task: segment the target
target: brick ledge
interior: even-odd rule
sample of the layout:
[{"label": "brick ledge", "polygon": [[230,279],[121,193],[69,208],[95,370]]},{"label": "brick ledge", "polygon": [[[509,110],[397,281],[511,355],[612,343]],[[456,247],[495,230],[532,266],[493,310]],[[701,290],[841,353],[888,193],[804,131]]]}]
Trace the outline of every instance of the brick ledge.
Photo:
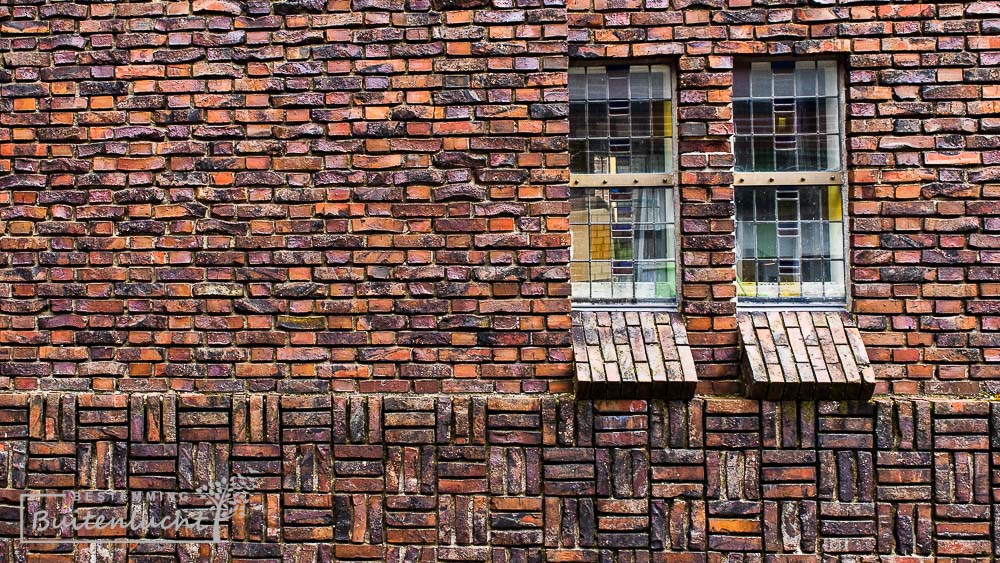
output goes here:
[{"label": "brick ledge", "polygon": [[683,320],[676,312],[620,311],[588,311],[572,312],[572,333],[576,370],[576,398],[652,398],[687,399],[694,395],[697,379],[695,366]]},{"label": "brick ledge", "polygon": [[743,353],[741,366],[748,396],[755,399],[781,400],[840,399],[870,399],[874,391],[875,385],[874,371],[868,357],[859,331],[852,317],[845,312],[796,311],[738,312],[738,322]]}]

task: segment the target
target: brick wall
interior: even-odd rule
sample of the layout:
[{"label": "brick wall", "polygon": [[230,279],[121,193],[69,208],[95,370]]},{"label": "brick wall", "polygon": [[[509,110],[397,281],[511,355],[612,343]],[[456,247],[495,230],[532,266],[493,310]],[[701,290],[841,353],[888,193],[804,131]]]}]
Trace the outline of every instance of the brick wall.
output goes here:
[{"label": "brick wall", "polygon": [[0,372],[10,389],[161,391],[292,390],[318,392],[557,392],[569,390],[568,211],[567,195],[565,9],[537,4],[521,7],[498,4],[384,0],[267,2],[198,0],[194,2],[44,4],[0,8],[2,154],[0,187],[4,313]]},{"label": "brick wall", "polygon": [[[167,544],[132,548],[130,560],[750,561],[871,560],[883,556],[993,557],[1000,442],[997,407],[983,396],[1000,393],[1000,9],[997,2],[946,3],[606,0],[331,0],[72,3],[36,1],[0,4],[0,507],[1,557],[42,561],[125,561],[127,549],[17,544],[16,503],[22,490],[113,490],[108,511],[144,508],[155,491],[190,491],[229,471],[253,476],[255,509],[228,530],[233,541],[214,548]],[[877,403],[774,403],[717,397],[740,394],[735,310],[731,72],[735,56],[835,56],[845,67],[854,309],[879,380]],[[571,395],[566,67],[575,58],[632,59],[666,60],[677,67],[682,300],[703,394],[692,402],[573,402]],[[979,400],[926,399],[929,394]]]},{"label": "brick wall", "polygon": [[1000,403],[882,398],[873,403],[771,402],[718,398],[683,401],[577,401],[569,397],[252,394],[119,394],[94,396],[50,393],[6,395],[0,405],[0,462],[0,550],[5,560],[64,561],[124,561],[126,548],[79,545],[76,551],[17,544],[17,504],[20,491],[65,489],[131,491],[104,503],[108,512],[152,510],[158,490],[191,491],[230,471],[250,476],[252,487],[247,511],[228,528],[228,540],[214,547],[162,544],[133,547],[130,561],[695,561],[781,561],[988,561],[1000,554],[992,539],[1000,532],[993,501],[1000,492]]}]

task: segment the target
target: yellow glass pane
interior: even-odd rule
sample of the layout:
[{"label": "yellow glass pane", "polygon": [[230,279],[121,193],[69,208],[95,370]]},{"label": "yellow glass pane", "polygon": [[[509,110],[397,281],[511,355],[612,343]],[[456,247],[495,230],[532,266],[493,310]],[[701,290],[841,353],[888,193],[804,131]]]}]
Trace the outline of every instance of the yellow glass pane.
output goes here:
[{"label": "yellow glass pane", "polygon": [[779,293],[781,297],[801,297],[801,286],[799,282],[780,282],[779,287]]},{"label": "yellow glass pane", "polygon": [[842,221],[843,219],[842,193],[841,186],[837,185],[832,185],[828,187],[828,219],[832,221]]}]

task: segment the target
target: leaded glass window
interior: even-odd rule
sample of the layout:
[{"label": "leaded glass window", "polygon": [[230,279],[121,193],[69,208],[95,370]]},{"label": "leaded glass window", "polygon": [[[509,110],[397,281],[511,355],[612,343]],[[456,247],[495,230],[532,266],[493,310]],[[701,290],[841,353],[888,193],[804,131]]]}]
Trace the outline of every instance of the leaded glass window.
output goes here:
[{"label": "leaded glass window", "polygon": [[737,268],[740,295],[752,299],[800,298],[809,300],[840,301],[845,298],[845,267],[843,218],[841,185],[777,187],[764,186],[740,187],[736,190],[739,258]]},{"label": "leaded glass window", "polygon": [[570,70],[570,139],[572,260],[571,265],[572,295],[577,301],[627,303],[643,301],[668,301],[676,298],[675,206],[672,170],[673,154],[672,83],[668,67],[660,65],[578,66]]},{"label": "leaded glass window", "polygon": [[846,298],[846,269],[844,226],[841,90],[836,62],[828,61],[772,61],[737,63],[734,72],[734,107],[736,164],[737,272],[738,298],[749,303],[788,302],[842,303]]},{"label": "leaded glass window", "polygon": [[573,297],[584,301],[627,301],[672,299],[676,297],[675,280],[676,271],[673,190],[668,188],[647,188],[614,187],[610,188],[575,188],[572,192],[571,228],[573,233],[572,262]]},{"label": "leaded glass window", "polygon": [[831,61],[776,61],[772,62],[743,62],[735,67],[733,98],[735,122],[736,171],[823,171],[840,169],[840,93],[836,63]]},{"label": "leaded glass window", "polygon": [[671,83],[668,67],[660,65],[619,65],[603,67],[579,67],[571,69],[569,75],[570,105],[570,123],[569,146],[571,158],[570,168],[572,174],[616,174],[665,173],[671,171],[672,157],[672,124]]}]

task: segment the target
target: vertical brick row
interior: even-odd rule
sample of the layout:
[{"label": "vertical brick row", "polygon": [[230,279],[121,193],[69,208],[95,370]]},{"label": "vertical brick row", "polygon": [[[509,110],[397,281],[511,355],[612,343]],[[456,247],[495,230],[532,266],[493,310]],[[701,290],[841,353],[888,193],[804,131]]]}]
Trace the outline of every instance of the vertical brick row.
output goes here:
[{"label": "vertical brick row", "polygon": [[933,483],[932,454],[931,405],[925,401],[886,401],[878,403],[876,430],[876,494],[878,517],[878,550],[880,554],[896,554],[906,556],[932,554],[932,489]]},{"label": "vertical brick row", "polygon": [[768,553],[817,554],[818,496],[818,462],[816,448],[817,421],[815,403],[799,402],[763,402],[761,410],[763,426],[762,432],[761,487],[762,493],[765,549]]}]

